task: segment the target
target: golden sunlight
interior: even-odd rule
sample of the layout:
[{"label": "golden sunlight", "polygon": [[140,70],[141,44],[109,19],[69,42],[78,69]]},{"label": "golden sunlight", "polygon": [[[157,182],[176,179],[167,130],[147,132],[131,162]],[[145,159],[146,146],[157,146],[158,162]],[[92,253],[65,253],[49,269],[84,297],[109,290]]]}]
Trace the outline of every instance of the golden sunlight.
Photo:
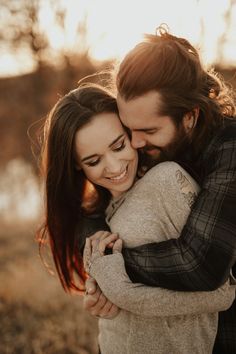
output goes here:
[{"label": "golden sunlight", "polygon": [[[236,58],[235,48],[236,4],[230,0],[214,1],[214,6],[211,0],[167,0],[163,1],[157,0],[136,1],[132,0],[109,1],[105,0],[61,0],[59,4],[63,15],[63,26],[60,26],[56,20],[55,9],[52,2],[42,1],[39,16],[41,28],[47,35],[53,56],[59,50],[66,52],[82,52],[86,49],[95,60],[104,60],[112,58],[121,58],[135,43],[141,39],[144,33],[154,33],[156,28],[162,23],[166,23],[169,27],[171,32],[179,36],[184,36],[200,49],[204,60],[210,63],[218,62],[232,66]],[[30,59],[27,59],[27,53],[17,53],[10,60],[6,60],[8,53],[0,59],[0,75],[12,75],[22,72],[32,70]],[[19,56],[25,59],[18,60]]]},{"label": "golden sunlight", "polygon": [[[225,17],[229,4],[229,0],[214,1],[214,9],[211,0],[178,0],[180,1],[166,0],[165,2],[156,0],[142,1],[130,0],[112,1],[100,0],[99,3],[95,0],[77,0],[76,2],[72,0],[62,0],[66,11],[66,29],[64,39],[56,30],[55,26],[48,27],[46,20],[44,26],[48,28],[52,46],[64,46],[69,49],[73,49],[76,41],[76,31],[79,21],[86,21],[87,29],[87,40],[91,55],[98,60],[104,60],[110,58],[120,58],[141,38],[144,33],[154,33],[157,26],[162,23],[167,23],[171,31],[177,35],[186,37],[201,48],[205,59],[210,62],[214,61],[217,53],[217,46],[219,38],[227,28]],[[228,34],[231,41],[233,38],[233,29]]]}]

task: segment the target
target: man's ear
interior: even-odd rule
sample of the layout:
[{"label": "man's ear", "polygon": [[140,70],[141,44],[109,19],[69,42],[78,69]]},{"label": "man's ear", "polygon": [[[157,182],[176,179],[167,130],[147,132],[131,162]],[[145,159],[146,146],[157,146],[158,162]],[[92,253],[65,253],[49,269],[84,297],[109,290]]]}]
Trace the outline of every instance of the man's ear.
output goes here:
[{"label": "man's ear", "polygon": [[195,108],[189,112],[186,113],[183,118],[183,124],[186,132],[188,132],[192,130],[196,126],[199,115],[199,107],[197,107]]}]

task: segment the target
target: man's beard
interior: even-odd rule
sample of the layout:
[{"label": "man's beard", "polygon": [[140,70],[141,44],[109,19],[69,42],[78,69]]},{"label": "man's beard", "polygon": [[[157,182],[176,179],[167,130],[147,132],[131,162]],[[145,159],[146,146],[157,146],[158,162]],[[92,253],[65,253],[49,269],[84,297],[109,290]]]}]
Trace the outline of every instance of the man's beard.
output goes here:
[{"label": "man's beard", "polygon": [[[182,160],[188,152],[190,148],[190,140],[182,126],[177,129],[176,135],[173,141],[164,148],[152,145],[147,145],[143,148],[139,150],[139,165],[142,169],[143,165],[145,170],[146,170],[151,168],[159,163],[167,161]],[[152,154],[148,153],[148,151],[152,151]]]}]

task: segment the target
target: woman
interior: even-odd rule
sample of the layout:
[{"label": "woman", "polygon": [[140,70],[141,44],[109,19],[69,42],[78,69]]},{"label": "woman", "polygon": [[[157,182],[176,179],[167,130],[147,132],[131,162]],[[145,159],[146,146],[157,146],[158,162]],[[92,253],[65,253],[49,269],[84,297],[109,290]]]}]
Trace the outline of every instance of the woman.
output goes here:
[{"label": "woman", "polygon": [[[140,244],[153,241],[152,235],[160,235],[159,241],[164,240],[168,234],[178,237],[189,213],[191,204],[186,196],[198,193],[198,185],[180,166],[173,162],[163,163],[150,170],[142,179],[136,181],[138,162],[137,152],[131,146],[129,138],[119,119],[115,98],[107,91],[97,85],[86,85],[75,89],[59,100],[49,115],[45,125],[45,139],[42,162],[46,189],[46,220],[41,232],[41,243],[46,235],[50,241],[51,248],[58,274],[65,290],[84,290],[83,282],[87,278],[82,262],[82,251],[84,244],[83,226],[85,221],[98,215],[106,215],[111,231],[118,232],[128,247]],[[217,312],[227,309],[233,301],[235,289],[226,284],[219,290],[208,293],[181,293],[130,283],[125,272],[122,258],[119,254],[107,256],[95,251],[89,270],[101,286],[106,295],[122,309],[117,317],[110,321],[100,320],[100,335],[99,342],[102,354],[110,353],[188,353],[194,349],[196,353],[211,353],[217,326]],[[115,240],[114,234],[107,238],[105,233],[103,246]],[[111,273],[110,279],[107,283],[105,274]]]}]

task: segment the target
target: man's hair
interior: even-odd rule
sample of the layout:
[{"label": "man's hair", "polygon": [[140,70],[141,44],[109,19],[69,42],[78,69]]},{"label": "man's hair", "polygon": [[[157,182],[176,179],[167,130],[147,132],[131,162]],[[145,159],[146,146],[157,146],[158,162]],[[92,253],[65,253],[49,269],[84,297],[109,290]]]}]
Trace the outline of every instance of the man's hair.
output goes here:
[{"label": "man's hair", "polygon": [[223,116],[234,116],[235,112],[235,105],[233,91],[224,83],[222,78],[213,69],[209,70],[205,70],[202,66],[198,52],[186,39],[177,37],[168,33],[168,31],[164,26],[160,26],[155,35],[146,34],[144,40],[135,46],[125,57],[121,63],[116,74],[116,84],[119,95],[127,101],[145,94],[150,91],[155,90],[160,94],[162,103],[158,108],[158,114],[171,116],[176,125],[180,123],[185,113],[192,111],[194,108],[199,107],[199,116],[197,125],[193,135],[193,142],[195,146],[200,144],[214,127],[221,124]]}]

